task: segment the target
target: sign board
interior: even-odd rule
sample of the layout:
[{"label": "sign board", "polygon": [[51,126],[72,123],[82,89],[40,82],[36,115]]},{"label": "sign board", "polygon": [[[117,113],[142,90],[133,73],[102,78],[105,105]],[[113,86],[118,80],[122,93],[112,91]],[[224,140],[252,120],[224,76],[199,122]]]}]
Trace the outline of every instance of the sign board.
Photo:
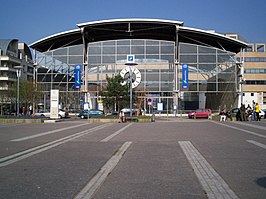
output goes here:
[{"label": "sign board", "polygon": [[135,55],[127,55],[127,64],[134,64],[135,62]]},{"label": "sign board", "polygon": [[163,103],[162,102],[158,102],[157,105],[157,110],[158,112],[162,112],[163,110]]},{"label": "sign board", "polygon": [[58,119],[58,115],[59,101],[59,90],[51,90],[50,93],[50,118],[53,119]]},{"label": "sign board", "polygon": [[90,103],[88,102],[84,102],[83,107],[84,110],[90,110]]},{"label": "sign board", "polygon": [[152,99],[150,98],[147,99],[148,105],[152,105]]},{"label": "sign board", "polygon": [[74,72],[75,74],[75,81],[74,88],[79,89],[81,86],[81,69],[82,65],[80,64],[76,64]]},{"label": "sign board", "polygon": [[101,100],[98,100],[98,110],[103,110],[103,100],[99,99]]},{"label": "sign board", "polygon": [[188,65],[186,64],[182,64],[182,88],[187,89],[188,89]]}]

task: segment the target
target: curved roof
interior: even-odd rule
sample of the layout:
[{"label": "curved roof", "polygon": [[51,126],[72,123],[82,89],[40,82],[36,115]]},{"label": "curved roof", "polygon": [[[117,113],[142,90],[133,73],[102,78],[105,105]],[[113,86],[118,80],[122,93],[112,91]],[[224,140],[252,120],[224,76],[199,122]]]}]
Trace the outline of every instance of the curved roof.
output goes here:
[{"label": "curved roof", "polygon": [[85,42],[93,42],[109,40],[126,39],[153,39],[158,40],[177,41],[176,34],[178,30],[178,41],[186,43],[198,44],[207,46],[211,46],[236,53],[247,46],[247,44],[238,40],[233,39],[217,33],[191,28],[183,27],[183,22],[170,20],[152,19],[114,19],[110,20],[105,20],[76,24],[80,28],[52,35],[42,39],[30,45],[30,47],[42,52],[52,50],[63,47],[81,44],[83,43],[82,32],[83,30]]},{"label": "curved roof", "polygon": [[[18,40],[16,39],[0,39],[0,48],[3,52],[1,53],[4,55],[6,55],[8,48],[9,50],[10,45],[14,44],[14,42],[16,46],[18,42]],[[12,50],[16,50],[16,52],[13,53],[17,53],[17,49],[18,48]]]}]

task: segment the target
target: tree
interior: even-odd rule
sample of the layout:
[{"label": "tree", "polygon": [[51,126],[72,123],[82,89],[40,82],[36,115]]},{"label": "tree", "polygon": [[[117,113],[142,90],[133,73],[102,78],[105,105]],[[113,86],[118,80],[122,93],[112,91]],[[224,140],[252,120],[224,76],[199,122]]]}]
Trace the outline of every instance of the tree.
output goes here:
[{"label": "tree", "polygon": [[99,94],[104,98],[103,102],[105,106],[108,110],[119,110],[123,108],[124,106],[128,106],[129,102],[129,86],[128,84],[124,85],[121,85],[121,81],[122,82],[125,80],[120,76],[122,75],[118,75],[111,78],[107,77],[107,84],[106,88]]}]

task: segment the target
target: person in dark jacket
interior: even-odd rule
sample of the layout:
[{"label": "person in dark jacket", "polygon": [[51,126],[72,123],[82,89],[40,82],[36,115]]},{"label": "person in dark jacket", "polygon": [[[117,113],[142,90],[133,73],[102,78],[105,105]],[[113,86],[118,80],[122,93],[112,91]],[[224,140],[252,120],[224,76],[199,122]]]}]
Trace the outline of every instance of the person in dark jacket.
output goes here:
[{"label": "person in dark jacket", "polygon": [[241,104],[240,111],[241,122],[242,121],[246,121],[246,116],[245,115],[246,109],[244,104]]}]

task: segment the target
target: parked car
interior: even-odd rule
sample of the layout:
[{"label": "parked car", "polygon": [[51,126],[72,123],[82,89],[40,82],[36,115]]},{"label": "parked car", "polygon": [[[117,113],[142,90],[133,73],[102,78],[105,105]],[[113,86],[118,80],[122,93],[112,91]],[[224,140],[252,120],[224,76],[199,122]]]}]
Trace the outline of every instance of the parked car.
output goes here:
[{"label": "parked car", "polygon": [[82,119],[87,119],[89,114],[89,111],[88,110],[84,110],[80,112],[78,116],[79,117]]},{"label": "parked car", "polygon": [[212,110],[208,108],[198,108],[200,109],[196,109],[195,111],[188,113],[188,117],[191,119],[196,118],[194,119],[199,118],[209,118],[212,114]]},{"label": "parked car", "polygon": [[83,110],[83,111],[79,113],[78,117],[80,117],[82,119],[87,119],[88,117],[91,118],[101,117],[104,116],[104,111],[100,110],[93,109],[89,110]]},{"label": "parked car", "polygon": [[[37,116],[46,117],[50,117],[50,111],[48,110],[42,110],[40,111],[35,113],[34,115]],[[58,112],[58,118],[61,118],[59,119],[65,118],[69,116],[68,112],[62,109],[59,109]]]},{"label": "parked car", "polygon": [[[144,110],[135,108],[132,108],[132,116],[144,115],[142,114],[144,114]],[[128,117],[130,116],[130,108],[124,108],[120,110],[123,112],[124,112],[125,116]]]},{"label": "parked car", "polygon": [[261,118],[266,118],[266,109],[262,109],[263,113],[264,111],[264,116]]}]

